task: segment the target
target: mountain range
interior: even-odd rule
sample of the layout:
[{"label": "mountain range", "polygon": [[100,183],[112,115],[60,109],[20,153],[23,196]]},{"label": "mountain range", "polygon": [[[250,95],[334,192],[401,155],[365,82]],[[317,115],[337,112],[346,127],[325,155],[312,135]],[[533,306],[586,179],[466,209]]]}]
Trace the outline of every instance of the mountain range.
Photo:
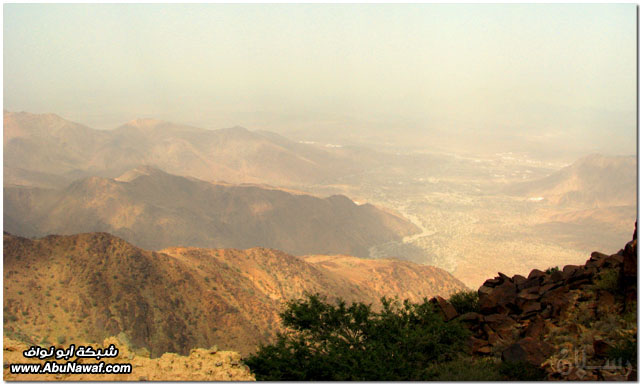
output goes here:
[{"label": "mountain range", "polygon": [[5,185],[24,185],[46,187],[60,187],[80,178],[90,176],[114,177],[141,165],[153,166],[168,172],[210,181],[223,181],[233,183],[269,183],[283,186],[316,183],[365,170],[375,159],[375,155],[361,149],[322,146],[295,142],[271,132],[251,131],[241,127],[213,130],[175,124],[152,119],[137,119],[111,130],[97,130],[64,119],[54,114],[36,114],[4,111],[4,169]]},{"label": "mountain range", "polygon": [[172,175],[150,167],[138,167],[116,178],[92,177],[79,180],[61,189],[16,186],[4,188],[4,229],[22,236],[38,236],[48,234],[71,234],[85,232],[108,232],[119,236],[136,245],[154,250],[177,245],[231,248],[270,247],[297,255],[317,253],[328,254],[339,253],[367,257],[369,248],[377,244],[401,239],[418,231],[415,225],[400,217],[367,204],[358,205],[343,195],[320,198],[295,192],[250,185],[232,185],[208,182],[186,177]]},{"label": "mountain range", "polygon": [[347,256],[299,258],[273,249],[255,248],[244,250],[171,247],[158,252],[144,250],[108,233],[89,233],[67,236],[49,236],[35,240],[15,236],[4,233],[4,336],[30,343],[98,342],[107,337],[119,335],[130,341],[134,349],[146,348],[154,357],[168,351],[186,354],[194,347],[209,347],[215,344],[222,348],[247,353],[254,351],[259,342],[268,342],[281,327],[278,313],[285,301],[301,297],[306,292],[319,293],[331,299],[340,297],[346,300],[378,304],[381,296],[411,299],[440,295],[445,297],[466,287],[447,272],[435,268],[394,260],[362,260]]}]

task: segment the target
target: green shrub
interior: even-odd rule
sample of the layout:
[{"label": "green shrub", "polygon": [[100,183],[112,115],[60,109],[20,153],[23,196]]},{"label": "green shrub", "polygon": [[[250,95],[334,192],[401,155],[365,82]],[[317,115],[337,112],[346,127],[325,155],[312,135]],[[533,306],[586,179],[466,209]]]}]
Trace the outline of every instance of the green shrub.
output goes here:
[{"label": "green shrub", "polygon": [[604,290],[608,291],[612,293],[617,293],[618,289],[619,272],[614,269],[607,269],[599,274],[595,281],[595,285],[597,289]]},{"label": "green shrub", "polygon": [[545,273],[550,275],[551,274],[559,271],[559,267],[557,266],[553,267],[550,267],[545,270]]},{"label": "green shrub", "polygon": [[479,310],[478,306],[479,300],[478,291],[460,291],[453,294],[448,300],[453,306],[459,314],[462,314],[470,312],[476,312]]},{"label": "green shrub", "polygon": [[427,371],[427,380],[434,381],[499,381],[505,379],[499,370],[499,364],[490,359],[480,359],[474,360],[469,357],[463,357],[453,361],[431,366]]},{"label": "green shrub", "polygon": [[546,374],[544,370],[527,362],[502,362],[500,366],[499,371],[504,377],[505,380],[523,381],[538,381],[546,379]]},{"label": "green shrub", "polygon": [[630,336],[630,337],[612,346],[608,352],[608,357],[617,364],[621,364],[625,366],[630,362],[633,366],[637,368],[637,341],[636,337]]},{"label": "green shrub", "polygon": [[621,316],[623,320],[629,323],[636,324],[637,322],[637,302],[634,301],[628,304],[625,310]]},{"label": "green shrub", "polygon": [[62,335],[61,335],[57,337],[57,340],[58,344],[64,344],[66,341],[66,336]]},{"label": "green shrub", "polygon": [[382,299],[382,311],[374,312],[369,304],[355,303],[348,305],[340,299],[334,306],[318,295],[307,295],[306,299],[290,301],[281,316],[283,323],[289,330],[284,333],[278,333],[275,344],[260,346],[258,352],[244,360],[258,380],[401,380],[425,380],[431,375],[429,370],[437,363],[444,363],[456,359],[465,348],[469,333],[459,322],[446,322],[428,301],[418,304]]}]

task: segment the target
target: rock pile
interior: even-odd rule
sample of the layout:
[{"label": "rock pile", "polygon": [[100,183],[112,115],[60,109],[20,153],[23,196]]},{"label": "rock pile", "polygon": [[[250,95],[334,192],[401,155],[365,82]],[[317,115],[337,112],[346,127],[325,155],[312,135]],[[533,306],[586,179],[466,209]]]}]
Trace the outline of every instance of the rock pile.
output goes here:
[{"label": "rock pile", "polygon": [[[455,318],[464,323],[473,333],[469,342],[473,355],[498,357],[507,362],[526,362],[538,367],[548,365],[548,360],[561,349],[549,335],[561,333],[587,334],[585,326],[571,325],[579,308],[582,316],[592,321],[613,314],[617,316],[629,309],[634,311],[637,300],[637,242],[635,238],[616,254],[610,255],[594,252],[584,265],[568,265],[560,270],[556,268],[545,271],[533,269],[527,277],[519,275],[510,277],[500,273],[495,278],[487,280],[478,290],[479,299],[477,312],[470,312],[458,315],[448,301],[438,297],[431,300],[443,313],[448,321]],[[609,345],[599,340],[592,340],[588,353],[595,358],[603,357]],[[602,276],[607,273],[617,277],[617,284],[613,279],[614,291],[601,288]],[[569,376],[553,376],[549,368],[550,378],[563,379]],[[603,378],[589,375],[589,379]]]}]

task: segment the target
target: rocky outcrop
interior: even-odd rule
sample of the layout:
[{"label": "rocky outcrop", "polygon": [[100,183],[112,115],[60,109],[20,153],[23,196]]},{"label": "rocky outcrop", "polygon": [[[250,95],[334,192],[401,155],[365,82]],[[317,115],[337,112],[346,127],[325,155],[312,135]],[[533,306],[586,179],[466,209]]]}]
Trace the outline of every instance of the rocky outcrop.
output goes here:
[{"label": "rocky outcrop", "polygon": [[[500,357],[503,361],[513,363],[523,362],[546,369],[549,379],[590,380],[605,380],[628,379],[636,375],[635,370],[625,365],[612,370],[607,359],[613,343],[622,338],[631,336],[637,341],[637,327],[635,322],[624,319],[634,313],[637,300],[637,240],[634,232],[633,240],[617,253],[609,256],[595,251],[584,265],[566,265],[560,270],[556,268],[545,271],[532,270],[527,277],[517,275],[510,277],[500,273],[496,277],[487,280],[478,290],[478,312],[470,312],[455,316],[446,316],[448,303],[440,298],[431,299],[448,319],[456,318],[473,332],[469,342],[473,355]],[[567,363],[561,358],[570,351],[576,355],[583,354],[583,360],[592,362],[590,372],[569,362],[570,370],[561,364]]]}]

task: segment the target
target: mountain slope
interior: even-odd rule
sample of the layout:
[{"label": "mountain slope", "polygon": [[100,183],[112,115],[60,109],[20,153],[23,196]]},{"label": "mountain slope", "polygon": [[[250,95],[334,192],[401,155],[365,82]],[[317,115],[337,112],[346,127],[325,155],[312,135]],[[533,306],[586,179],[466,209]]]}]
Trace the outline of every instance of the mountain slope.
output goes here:
[{"label": "mountain slope", "polygon": [[517,184],[509,187],[508,192],[516,194],[521,194],[531,197],[542,197],[551,203],[569,207],[590,208],[631,205],[635,204],[636,192],[636,161],[634,156],[606,156],[594,154],[580,159],[574,163],[542,179]]},{"label": "mountain slope", "polygon": [[[451,281],[449,273],[437,267],[420,265],[406,261],[391,259],[379,259],[373,260],[341,255],[314,255],[304,257],[305,261],[332,272],[354,282],[361,287],[365,287],[375,292],[380,296],[386,295],[390,292],[404,292],[403,297],[415,302],[419,302],[426,297],[433,297],[440,291],[455,292],[464,288],[456,281]],[[402,280],[396,277],[402,275]]]},{"label": "mountain slope", "polygon": [[103,231],[113,233],[139,246],[156,250],[172,245],[183,245],[207,247],[244,248],[260,246],[280,249],[298,255],[314,253],[341,253],[367,257],[369,248],[376,244],[399,239],[418,230],[408,221],[367,204],[358,206],[346,197],[337,195],[323,199],[312,196],[259,187],[216,184],[168,174],[154,168],[142,167],[129,172],[116,179],[92,177],[75,182],[65,188],[56,190],[11,187],[5,188],[5,229],[21,235],[66,234],[91,231]]},{"label": "mountain slope", "polygon": [[5,185],[51,186],[56,177],[68,181],[91,175],[114,177],[129,169],[142,165],[151,165],[169,172],[214,181],[267,183],[281,185],[312,184],[366,169],[367,165],[353,159],[348,153],[320,148],[312,145],[296,143],[270,132],[254,132],[238,127],[216,130],[210,130],[174,124],[151,119],[134,120],[113,130],[97,130],[67,121],[54,114],[39,115],[23,112],[17,113],[4,111],[4,159]]},{"label": "mountain slope", "polygon": [[508,186],[505,191],[517,198],[528,198],[531,206],[537,208],[532,216],[533,229],[536,236],[541,236],[549,241],[564,244],[569,247],[586,252],[596,247],[600,249],[609,249],[620,241],[621,234],[625,233],[628,225],[636,219],[636,198],[637,190],[636,159],[632,156],[615,156],[591,155],[580,159],[570,165],[543,178]]},{"label": "mountain slope", "polygon": [[[333,268],[326,268],[276,250],[257,248],[242,251],[231,249],[171,248],[159,252],[145,251],[107,233],[90,233],[68,236],[50,236],[35,240],[4,234],[4,330],[7,337],[31,343],[54,342],[65,336],[67,342],[80,341],[97,342],[107,337],[124,333],[135,348],[146,347],[154,357],[168,351],[187,354],[191,348],[216,346],[245,353],[254,351],[259,341],[268,341],[280,327],[278,314],[285,300],[301,297],[304,292],[317,292],[328,297],[377,303],[382,295],[404,298],[415,297],[422,294],[446,296],[465,287],[449,274],[441,271],[435,276],[445,288],[439,289],[410,276],[405,262],[388,275],[389,284],[373,289],[350,277],[353,273],[339,273]],[[384,264],[385,268],[394,269],[395,261],[368,260],[369,265]],[[430,274],[430,269],[414,265],[416,272]],[[416,283],[403,283],[404,278]]]}]

